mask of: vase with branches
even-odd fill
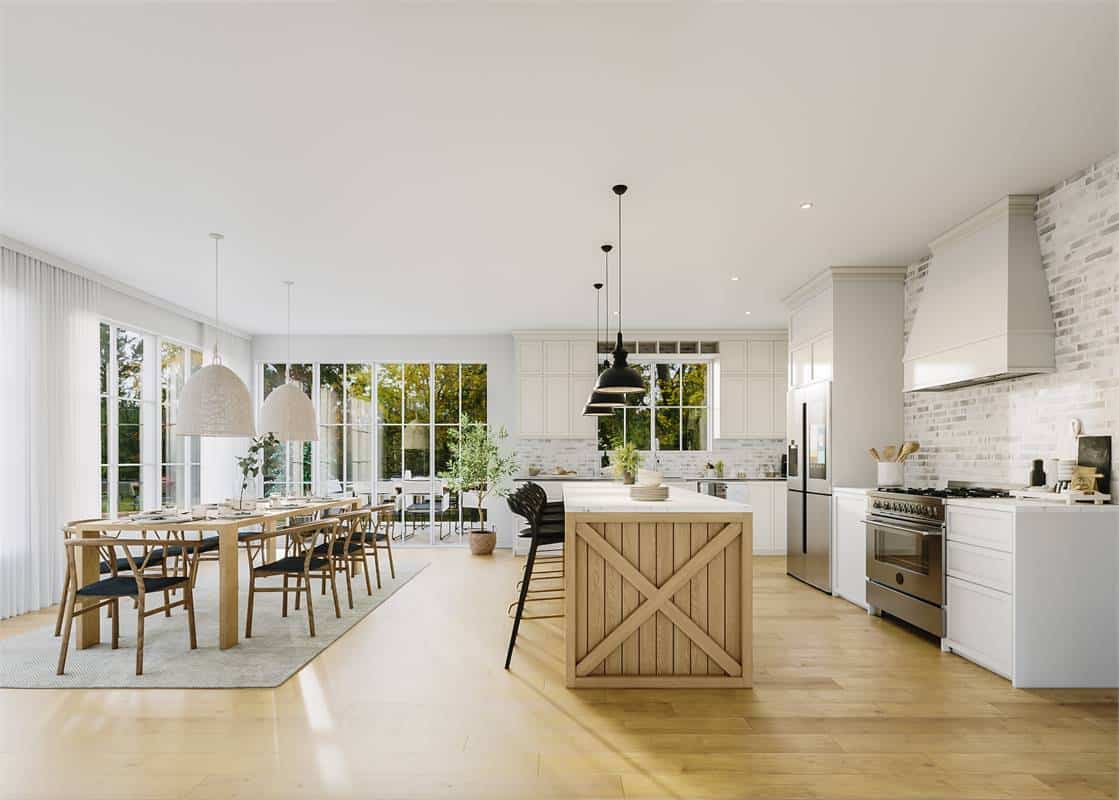
[[[279,440],[270,432],[252,439],[248,450],[245,456],[236,458],[242,477],[238,506],[238,510],[243,510],[243,500],[245,491],[248,487],[250,480],[254,480],[260,474],[263,464],[265,449],[278,446]]]
[[[472,493],[476,500],[476,508],[480,529],[469,533],[472,553],[483,555],[491,553],[496,543],[496,531],[486,529],[484,514],[485,499],[491,495],[506,496],[509,492],[509,481],[518,469],[515,454],[502,452],[502,444],[509,436],[504,426],[495,433],[484,423],[474,423],[464,417],[461,427],[450,429],[448,443],[450,458],[448,469],[441,476],[449,489],[464,498],[466,493]]]

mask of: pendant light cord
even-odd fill
[[[618,292],[619,296],[618,303],[618,311],[619,321],[618,330],[621,334],[622,326],[622,297],[623,293],[622,272],[622,196],[619,192],[618,196],[618,235],[617,246],[619,251],[618,258],[618,268],[619,272],[618,285]]]
[[[291,293],[293,281],[285,281],[287,289],[287,351],[286,380],[291,380],[290,372],[291,364]]]
[[[221,364],[221,359],[219,349],[219,344],[221,333],[220,310],[220,277],[219,254],[219,243],[224,238],[222,234],[218,233],[209,233],[214,242],[215,286],[215,328],[214,345],[212,363],[217,364]]]

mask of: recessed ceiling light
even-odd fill
[[[744,312],[746,315],[750,315],[752,312],[748,310]]]
[[[616,310],[612,312],[614,316],[619,316],[619,312]]]
[[[805,201],[800,204],[800,210],[808,210],[813,208],[814,204],[809,201]]]
[[[730,279],[732,281],[737,281],[739,280],[739,276],[731,276]]]

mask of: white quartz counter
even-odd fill
[[[670,487],[668,500],[662,501],[634,501],[629,494],[630,487],[616,483],[584,482],[565,482],[562,489],[566,512],[639,513],[661,514],[670,513],[737,513],[752,512],[752,506],[686,490]]]
[[[968,507],[1009,512],[1067,512],[1112,513],[1119,512],[1119,505],[1080,503],[1068,504],[1062,501],[1030,498],[948,498],[945,503],[950,507]]]

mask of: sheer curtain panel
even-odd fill
[[[0,439],[3,443],[3,459],[0,463],[0,505],[6,518],[0,529],[0,619],[49,606],[58,601],[65,563],[60,529],[67,520],[99,515],[98,325],[97,308],[98,284],[6,247],[0,247]]]

